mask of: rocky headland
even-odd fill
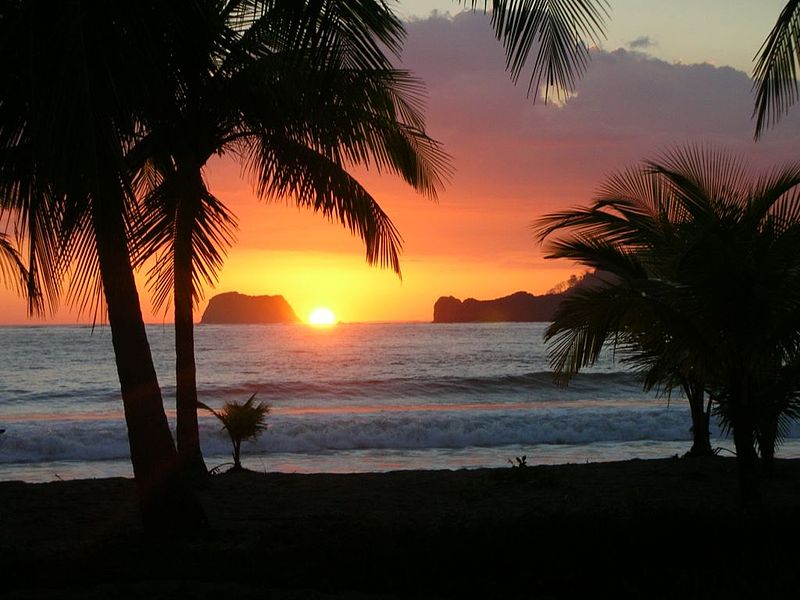
[[[439,323],[470,322],[534,322],[551,321],[556,308],[563,298],[565,294],[548,294],[537,296],[521,291],[504,297],[490,300],[477,300],[471,297],[463,301],[451,296],[439,297],[434,306],[434,322]]]
[[[257,324],[280,323],[296,323],[300,321],[293,309],[283,297],[279,295],[248,296],[237,292],[227,292],[212,297],[202,316],[201,324]]]

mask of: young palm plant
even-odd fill
[[[226,402],[218,412],[202,402],[198,402],[198,407],[208,410],[220,421],[231,440],[233,447],[232,457],[234,462],[232,471],[243,471],[240,458],[242,441],[256,438],[259,434],[267,429],[266,418],[270,408],[268,404],[264,402],[255,403],[256,393],[253,393],[243,404],[232,401]]]
[[[796,366],[800,327],[800,165],[791,165],[755,178],[742,162],[721,152],[697,148],[678,149],[638,168],[613,177],[593,205],[547,216],[538,225],[542,240],[559,231],[565,235],[549,244],[549,258],[567,258],[611,274],[605,285],[577,294],[562,304],[546,336],[554,341],[552,359],[555,370],[567,376],[595,361],[604,343],[612,342],[624,358],[645,373],[647,384],[669,388],[684,381],[713,396],[717,412],[734,436],[743,501],[749,506],[759,504],[756,444],[760,440],[762,456],[769,456],[782,419],[797,415],[797,378],[782,378]],[[780,387],[769,383],[781,375]]]
[[[203,285],[213,284],[236,223],[226,206],[207,189],[202,171],[213,154],[227,154],[239,159],[260,198],[290,200],[343,225],[365,241],[367,263],[390,267],[399,273],[400,236],[375,199],[349,173],[350,166],[361,165],[400,175],[419,192],[435,197],[449,168],[441,147],[425,133],[420,100],[421,82],[393,68],[382,48],[398,53],[404,35],[400,22],[381,2],[305,2],[282,0],[253,7],[249,2],[229,2],[227,12],[213,15],[215,36],[202,41],[192,56],[201,66],[187,89],[176,89],[147,133],[129,154],[141,166],[139,184],[146,198],[136,237],[142,241],[138,261],[157,257],[149,275],[156,306],[173,304],[175,317],[177,433],[178,451],[187,472],[201,478],[206,472],[199,445],[193,329],[193,311],[201,296]]]

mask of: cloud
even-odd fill
[[[636,50],[641,50],[651,48],[657,46],[655,42],[651,40],[649,36],[640,36],[635,39],[630,41],[627,45],[629,49]]]
[[[505,71],[505,60],[502,48],[492,35],[487,19],[482,16],[463,13],[451,18],[434,18],[407,24],[408,36],[402,64],[422,78],[428,87],[429,123],[434,134],[458,139],[457,153],[462,143],[472,147],[490,138],[506,147],[541,144],[567,146],[579,143],[611,141],[629,148],[636,153],[649,154],[660,141],[709,140],[746,149],[754,154],[773,155],[777,144],[800,148],[794,133],[800,123],[800,106],[788,116],[757,145],[751,143],[753,134],[751,81],[747,74],[729,67],[716,67],[709,64],[671,64],[638,52],[593,50],[591,61],[572,98],[564,106],[545,105],[541,100],[527,97],[527,80],[524,73],[515,87]],[[614,162],[611,156],[603,162]]]
[[[763,168],[800,156],[800,142],[795,133],[800,125],[800,106],[757,144],[753,142],[751,79],[742,71],[705,64],[670,64],[641,53],[621,49],[611,52],[595,50],[587,70],[569,101],[562,105],[544,104],[540,98],[527,97],[527,78],[514,86],[505,70],[505,55],[483,15],[462,14],[447,18],[440,16],[407,24],[408,36],[402,64],[425,80],[428,90],[428,124],[431,135],[441,140],[453,157],[456,174],[437,207],[417,204],[405,219],[404,208],[388,205],[390,214],[398,214],[410,250],[432,254],[446,249],[473,257],[528,252],[534,247],[528,225],[536,217],[556,209],[588,202],[603,179],[613,172],[654,157],[677,144],[712,144],[742,154]],[[400,198],[400,183],[391,192]]]

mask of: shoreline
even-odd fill
[[[517,456],[527,456],[529,466],[550,465],[590,464],[636,460],[653,460],[682,457],[692,445],[689,440],[666,441],[650,440],[607,441],[565,444],[512,444],[497,446],[450,448],[371,448],[313,452],[287,452],[261,451],[251,448],[243,448],[244,468],[260,473],[332,474],[355,473],[381,473],[393,471],[420,470],[503,469]],[[93,460],[83,459],[9,463],[0,463],[0,481],[21,481],[36,483],[82,479],[132,477],[132,468],[129,457]],[[792,438],[781,444],[777,458],[790,460],[800,459],[800,439]],[[231,464],[230,452],[213,453],[205,449],[204,456],[209,469]],[[735,456],[732,440],[712,438],[712,445],[721,457]]]
[[[346,473],[378,473],[409,470],[445,470],[505,468],[517,456],[527,456],[529,466],[617,462],[631,460],[651,460],[684,456],[691,444],[685,440],[675,441],[638,440],[627,442],[599,442],[564,444],[513,444],[497,446],[454,448],[414,448],[398,449],[376,448],[355,449],[320,452],[261,452],[247,447],[243,458],[245,468],[261,473],[337,474]],[[59,460],[38,462],[0,463],[0,481],[24,481],[29,483],[133,476],[130,458],[124,457],[98,460]],[[231,463],[230,453],[217,454],[204,450],[204,456],[209,469],[218,468]],[[792,439],[781,445],[779,457],[789,459],[800,458],[800,441]],[[732,442],[726,439],[712,439],[712,446],[718,449],[721,456],[733,456]]]
[[[216,540],[152,544],[143,538],[138,521],[133,481],[119,478],[41,483],[0,482],[0,564],[5,565],[4,589],[17,591],[19,598],[58,597],[99,597],[118,592],[125,597],[147,597],[178,584],[188,597],[205,598],[208,590],[250,598],[270,589],[274,597],[460,597],[481,589],[488,597],[499,590],[507,597],[538,595],[557,597],[603,591],[616,595],[695,596],[767,597],[798,589],[800,546],[796,541],[800,526],[800,459],[779,459],[774,477],[764,481],[764,509],[759,516],[745,515],[739,504],[735,460],[715,456],[707,459],[668,459],[451,471],[404,471],[358,474],[292,474],[247,472],[214,476],[209,487],[198,493],[216,536]]]

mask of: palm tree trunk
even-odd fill
[[[240,454],[241,440],[233,440],[233,454],[234,466],[232,470],[237,471],[243,470],[242,469],[240,458]]]
[[[198,502],[181,482],[177,467],[177,456],[167,420],[147,338],[126,241],[126,234],[121,211],[96,201],[92,214],[97,253],[106,301],[127,428],[132,464],[140,501],[140,508],[145,531],[153,536],[196,535],[208,528],[205,516]]]
[[[690,407],[692,424],[693,444],[687,455],[693,457],[712,456],[713,452],[710,442],[709,419],[709,414],[704,405],[704,385],[697,383],[683,385]]]
[[[742,502],[746,510],[754,510],[760,508],[761,502],[760,483],[758,457],[755,447],[755,429],[751,421],[744,417],[738,417],[733,424],[734,443],[736,450],[738,475]]]
[[[765,475],[770,476],[774,475],[775,453],[775,447],[777,442],[778,420],[778,414],[773,417],[775,418],[765,419],[759,427],[756,432],[759,450],[761,455],[761,464]]]
[[[185,177],[180,177],[181,187],[177,207],[174,255],[174,304],[176,363],[176,377],[177,447],[183,473],[195,484],[202,483],[207,479],[208,471],[200,448],[197,403],[196,369],[194,345],[193,306],[192,230],[202,192],[202,181],[199,169],[187,169]]]

